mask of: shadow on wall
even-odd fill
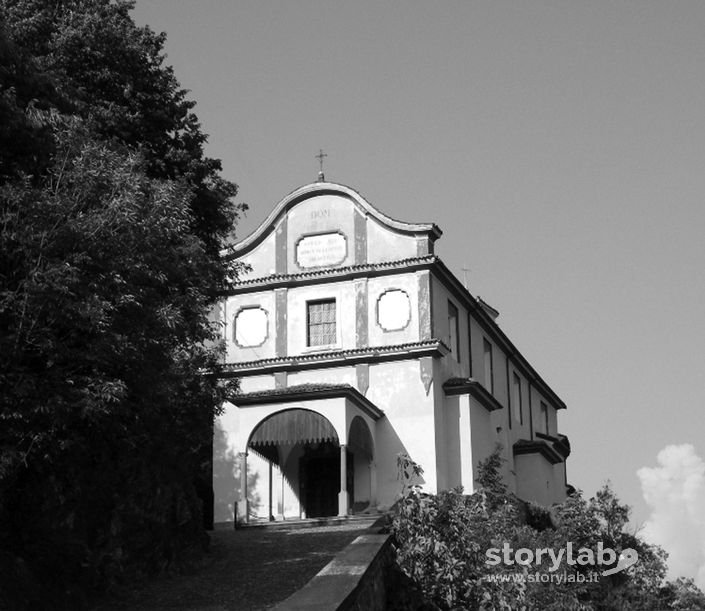
[[[383,416],[377,423],[377,434],[376,453],[378,488],[378,509],[385,511],[389,509],[401,498],[406,487],[413,485],[424,486],[427,482],[422,473],[414,470],[411,463],[418,464],[424,469],[426,465],[417,463],[418,456],[410,456],[409,451],[387,417]],[[402,465],[406,465],[408,471],[405,477]],[[398,462],[402,457],[402,463]]]
[[[239,498],[240,476],[240,461],[238,456],[228,445],[227,433],[223,430],[217,419],[214,424],[213,449],[213,480],[214,502],[214,522],[232,522],[235,517],[235,510]],[[256,473],[248,473],[248,503],[250,516],[256,515],[262,500],[256,492],[258,476]]]

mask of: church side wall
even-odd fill
[[[429,442],[429,434],[435,429],[433,388],[427,394],[421,377],[420,364],[418,360],[408,360],[370,365],[368,398],[375,404],[383,408],[385,416],[376,423],[376,460],[379,506],[385,509],[391,506],[398,497],[401,487],[397,469],[397,455],[404,452],[424,468],[423,483],[426,490],[433,492],[437,491],[435,446]]]
[[[436,416],[437,430],[443,430],[445,435],[442,439],[436,434],[438,479],[439,488],[462,485],[467,489],[474,484],[467,474],[467,466],[462,462],[472,457],[472,471],[476,476],[477,464],[489,455],[499,442],[504,459],[502,470],[505,481],[512,491],[519,493],[518,482],[523,476],[519,474],[513,451],[514,444],[520,440],[535,439],[535,432],[545,433],[547,418],[550,434],[556,435],[556,410],[530,382],[511,357],[503,350],[496,337],[469,312],[440,279],[432,276],[431,290],[433,319],[432,324],[432,335],[440,339],[451,349],[451,353],[439,359],[433,381],[439,385],[453,377],[473,377],[486,387],[503,408],[490,413],[472,398],[472,409],[463,401],[454,397],[444,397],[442,391],[436,396]],[[554,465],[541,465],[542,478],[550,470],[551,488],[550,498],[559,498],[565,488],[557,483],[564,476],[565,464]],[[457,343],[452,336],[450,311],[454,308],[457,312]],[[469,417],[471,424],[470,439],[466,439],[465,421]],[[492,355],[491,363],[485,356],[485,341],[490,346]],[[528,493],[530,487],[524,482],[521,487],[522,493]],[[547,410],[541,415],[542,402]],[[539,485],[535,480],[531,485]]]
[[[486,458],[495,448],[498,442],[502,447],[504,459],[503,477],[513,491],[516,480],[513,473],[512,434],[507,421],[506,363],[500,350],[495,347],[493,367],[494,381],[494,397],[506,408],[491,413],[470,397],[445,396],[442,390],[437,400],[439,425],[444,432],[444,438],[437,442],[438,451],[443,454],[444,476],[448,487],[463,485],[467,493],[472,491],[478,462]],[[452,348],[449,312],[449,303],[457,309],[458,320],[457,356],[455,351],[438,360],[438,370],[435,378],[439,385],[453,377],[468,378],[483,379],[484,374],[481,359],[483,340],[483,333],[461,302],[454,297],[440,280],[432,276],[433,316],[433,334]],[[473,358],[472,367],[470,361],[471,353]]]
[[[487,458],[495,449],[498,443],[501,443],[501,436],[492,425],[492,412],[490,412],[473,397],[468,396],[470,414],[470,418],[473,425],[471,429],[471,460],[472,480],[473,486],[472,490],[468,490],[466,485],[466,492],[472,492],[475,488],[475,481],[477,480],[479,463]]]
[[[525,500],[532,501],[545,506],[564,500],[565,496],[562,483],[558,481],[560,477],[559,471],[544,457],[538,453],[516,456],[517,482],[517,496]]]

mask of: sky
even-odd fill
[[[224,176],[240,185],[238,200],[251,208],[236,234],[245,238],[287,193],[317,178],[319,148],[325,150],[325,179],[353,187],[382,212],[407,222],[435,222],[444,232],[436,252],[461,280],[467,266],[469,290],[500,310],[499,325],[569,407],[559,415],[559,429],[570,437],[569,481],[590,496],[608,479],[622,501],[633,507],[632,522],[655,540],[674,542],[680,525],[668,519],[696,497],[695,511],[705,515],[705,323],[705,205],[705,1],[579,1],[316,1],[136,0],[135,21],[167,33],[167,60],[190,95],[209,141],[206,154],[222,160]],[[697,530],[692,559],[705,567],[705,525],[696,519],[689,527]]]

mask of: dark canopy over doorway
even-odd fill
[[[296,408],[278,412],[264,419],[253,431],[248,445],[253,451],[280,468],[285,476],[298,479],[299,501],[306,517],[320,517],[337,515],[339,511],[338,495],[341,487],[340,447],[338,435],[330,421],[319,413],[306,409]],[[294,465],[287,459],[291,449],[297,444],[300,448],[300,454]]]
[[[320,414],[306,409],[290,409],[275,413],[262,421],[252,433],[249,443],[252,447],[283,444],[333,442],[338,442],[338,435],[329,420]]]

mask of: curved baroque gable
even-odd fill
[[[346,186],[327,182],[319,182],[300,187],[281,200],[263,223],[249,236],[234,245],[234,256],[253,268],[248,278],[292,274],[324,268],[343,267],[411,258],[432,253],[434,241],[441,235],[440,229],[433,223],[407,223],[387,217],[355,191]]]

